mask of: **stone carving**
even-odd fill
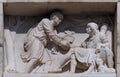
[[[21,25],[23,23],[20,18],[20,17],[15,18],[17,19],[11,18],[12,19],[6,18],[7,21],[8,19],[8,23],[5,23],[9,25],[8,27],[7,25],[7,27],[4,32],[5,32],[5,36],[4,34],[5,38],[5,44],[6,50],[5,48],[6,52],[7,60],[7,64],[5,68],[5,71],[8,72],[17,72],[16,67],[15,54],[15,45],[14,47],[15,42],[16,30],[17,30],[20,24]],[[9,29],[11,28],[14,30]],[[18,21],[15,20],[18,19]],[[18,23],[19,25],[17,25]]]
[[[102,39],[100,39],[98,27],[96,23],[90,22],[92,23],[88,23],[87,26],[86,30],[89,35],[89,37],[82,43],[81,47],[79,47],[72,50],[75,52],[75,56],[77,60],[81,63],[85,63],[84,66],[85,64],[88,68],[88,70],[83,73],[89,73],[96,70],[94,70],[95,64],[94,60],[95,61],[94,59],[96,54],[95,53],[99,45],[99,44],[101,41],[100,40]],[[71,59],[74,61],[70,63],[74,63],[72,64],[70,65],[74,67],[71,67],[71,69],[74,69],[70,71],[73,73],[75,72],[75,67],[77,66],[72,65],[75,64],[76,65],[75,59],[73,55]]]
[[[104,73],[115,73],[115,69],[111,68],[109,68],[105,65],[103,64],[103,60],[99,58],[98,58],[94,61],[96,61],[96,63],[98,66],[97,72]]]
[[[114,66],[113,61],[113,53],[111,49],[110,48],[110,44],[106,35],[107,30],[107,26],[105,25],[102,26],[100,31],[99,33],[98,26],[96,23],[88,23],[87,28],[87,30],[86,28],[88,35],[89,33],[89,36],[86,40],[82,45],[82,47],[85,47],[89,49],[90,47],[90,51],[92,48],[93,55],[94,53],[92,60],[93,58],[93,63],[94,67],[96,67],[94,63],[95,63],[95,58],[97,58],[101,59],[102,62],[102,59],[105,64],[107,66],[106,68],[107,70],[107,67],[114,69],[113,68],[113,64]],[[91,72],[90,71],[92,72],[92,66],[88,67],[91,69],[89,70],[88,68],[87,72]],[[99,70],[101,67],[98,67],[98,71]],[[97,63],[99,65],[97,66],[101,66],[101,65]]]
[[[14,50],[15,45],[13,41],[14,41],[13,35],[12,35],[10,30],[8,29],[4,32],[6,32],[5,36],[6,42],[6,48],[8,61],[8,65],[9,67],[9,62],[11,62],[10,72],[15,71],[15,72],[22,71],[18,69],[23,66],[23,69],[25,66],[24,73],[77,73],[85,74],[90,73],[115,73],[114,67],[112,45],[112,35],[111,30],[108,30],[109,25],[105,24],[101,25],[100,23],[96,24],[96,22],[90,22],[91,20],[92,19],[88,18],[89,20],[85,23],[83,22],[87,20],[85,19],[84,21],[72,18],[73,19],[69,18],[68,17],[69,21],[73,21],[72,23],[68,24],[68,20],[63,20],[63,16],[61,12],[62,11],[56,10],[51,13],[50,18],[44,18],[39,22],[38,22],[36,26],[31,27],[27,33],[25,37],[21,35],[24,39],[23,45],[21,44],[24,48],[24,52],[21,55],[19,60],[21,60],[21,65],[19,68],[19,63],[17,67],[15,65],[18,61],[15,64],[15,60],[14,56],[16,55],[14,51],[18,50],[17,49],[17,48]],[[6,71],[9,72],[9,69],[6,68]],[[83,26],[78,26],[78,24],[82,25]],[[23,50],[19,50],[17,51],[21,51]],[[84,32],[87,31],[87,33]],[[12,39],[11,40],[11,41],[8,40]],[[82,21],[83,23],[81,24]],[[76,25],[77,22],[77,27]],[[10,39],[7,38],[9,37]],[[8,52],[11,51],[13,52]]]
[[[39,22],[37,26],[29,31],[28,31],[26,39],[25,37],[24,48],[25,52],[26,53],[22,54],[22,58],[24,62],[28,62],[26,69],[26,73],[27,71],[28,73],[32,70],[34,66],[37,62],[37,61],[41,61],[39,62],[43,64],[45,63],[46,64],[44,69],[42,69],[46,72],[47,72],[49,68],[47,64],[50,64],[51,63],[51,59],[46,48],[45,47],[47,43],[48,40],[52,41],[55,44],[59,46],[65,50],[68,50],[70,48],[69,43],[69,41],[65,40],[61,39],[63,38],[58,37],[55,31],[54,27],[59,24],[62,20],[63,19],[63,15],[59,12],[56,11],[52,13],[50,19],[50,20],[46,18],[47,19],[42,19],[41,22]]]
[[[111,40],[109,40],[111,37],[109,37],[111,35],[108,33],[108,31],[107,31],[107,25],[104,24],[103,26],[101,27],[101,30],[100,30],[100,36],[101,36],[102,40],[101,40],[101,43],[99,44],[100,58],[102,58],[104,62],[106,63],[109,68],[113,68],[114,63],[113,63],[113,53],[111,48],[111,42],[110,42]],[[107,34],[106,33],[107,33]],[[108,37],[109,37],[109,38]]]
[[[6,58],[8,58],[8,62],[6,67],[5,70],[7,72],[16,72],[15,58],[14,55],[15,57],[14,52],[13,40],[12,33],[8,30],[6,30],[5,33],[5,39],[6,43],[5,41],[6,49],[7,52],[6,53],[8,57]]]
[[[44,31],[44,35],[48,36],[49,38],[48,42],[49,41],[54,44],[52,48],[51,49],[51,54],[56,54],[54,55],[58,56],[60,50],[62,50],[67,53],[62,56],[63,60],[59,61],[58,60],[58,64],[56,64],[56,61],[52,60],[51,56],[50,56],[49,52],[45,46],[43,48],[44,49],[47,51],[41,50],[42,48],[40,48],[41,52],[45,52],[41,55],[45,60],[46,58],[49,59],[45,62],[43,70],[48,73],[62,72],[62,67],[68,63],[70,62],[70,73],[75,73],[76,68],[77,66],[77,62],[79,62],[82,64],[80,65],[82,68],[82,65],[86,66],[86,68],[83,68],[84,71],[81,72],[86,73],[96,72],[109,73],[113,73],[115,72],[113,68],[113,54],[110,48],[108,40],[106,36],[107,26],[105,25],[102,26],[100,32],[98,29],[98,25],[95,23],[92,22],[87,24],[87,28],[86,29],[89,36],[82,44],[77,46],[74,44],[75,38],[72,36],[76,34],[76,33],[72,31],[59,32],[61,33],[57,34],[57,33],[55,34],[53,30],[49,29],[48,28],[43,25],[41,27],[45,28],[45,29],[41,29]],[[27,54],[28,56],[28,51],[30,55],[32,52],[32,50],[30,53],[27,49]],[[50,32],[49,30],[53,31],[51,33],[53,34],[50,34]],[[27,43],[30,36],[28,39],[28,34],[27,37]],[[28,58],[21,57],[23,58],[23,60]],[[27,68],[31,67],[28,64]],[[30,62],[28,59],[26,62]],[[26,47],[26,45],[24,45],[25,49]],[[101,68],[105,68],[102,70],[101,69]],[[30,68],[29,70],[28,73],[30,72]],[[44,18],[43,20],[40,22],[43,22]],[[36,27],[35,27],[36,29],[39,25]],[[103,66],[103,62],[105,63]],[[97,67],[96,65],[98,65],[98,69]],[[46,31],[47,31],[49,32],[47,33]],[[31,41],[32,40],[28,41],[31,42]],[[39,56],[38,52],[36,55],[38,54]],[[98,62],[101,61],[101,63]],[[103,72],[102,72],[103,70],[105,71]],[[47,24],[48,25],[51,23]],[[46,38],[45,39],[47,42]],[[111,63],[111,68],[110,66]],[[48,30],[44,30],[46,29]],[[24,43],[26,44],[26,42]],[[30,44],[29,42],[28,44]],[[33,66],[32,64],[31,66]],[[34,31],[34,28],[33,29]],[[39,48],[39,45],[38,46]],[[37,58],[36,59],[37,61]],[[72,60],[69,60],[70,59]],[[111,60],[108,60],[109,59]],[[108,61],[105,61],[106,60]]]

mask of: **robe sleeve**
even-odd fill
[[[53,43],[55,43],[56,45],[60,46],[61,48],[66,50],[70,49],[70,44],[69,44],[69,41],[66,40],[63,40],[61,37],[57,36],[57,34],[55,33],[55,31],[54,31],[54,26],[50,22],[49,20],[43,20],[44,31],[45,30],[45,32],[49,38],[52,40]],[[64,41],[64,42],[63,42]]]

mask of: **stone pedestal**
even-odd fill
[[[3,70],[4,66],[3,63],[4,59],[3,61],[4,57],[3,59],[3,52],[4,54],[3,49],[3,42],[4,38],[3,40],[4,36],[3,38],[4,34],[3,36],[4,25],[3,22],[4,24],[3,17],[4,17],[3,10],[3,4],[4,3],[0,2],[0,77],[2,77]]]
[[[119,52],[120,48],[120,2],[118,2],[117,5],[117,77],[120,77],[120,50]]]
[[[21,74],[23,73],[19,74],[10,73],[12,74],[8,73],[10,74],[4,73],[4,75],[2,76],[7,77],[116,77],[116,74]]]

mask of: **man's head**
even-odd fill
[[[55,25],[58,25],[63,19],[63,15],[61,11],[59,10],[53,10],[50,16],[50,19],[54,21]]]
[[[96,31],[97,29],[98,31],[98,25],[96,23],[92,22],[91,22],[87,24],[87,26],[86,30],[88,34],[90,34]]]
[[[100,31],[107,31],[108,27],[107,28],[108,24],[103,24],[101,27]]]

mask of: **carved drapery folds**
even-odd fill
[[[113,61],[114,56],[114,52],[112,48],[113,43],[115,43],[111,41],[114,36],[112,36],[113,26],[113,24],[110,17],[108,16],[92,16],[88,17],[72,16],[67,16],[63,18],[63,14],[61,12],[57,12],[50,18],[29,17],[5,16],[5,20],[5,64],[6,66],[5,71],[8,72],[12,72],[33,73],[65,73],[63,72],[72,73],[115,73],[114,64],[114,59]]]

